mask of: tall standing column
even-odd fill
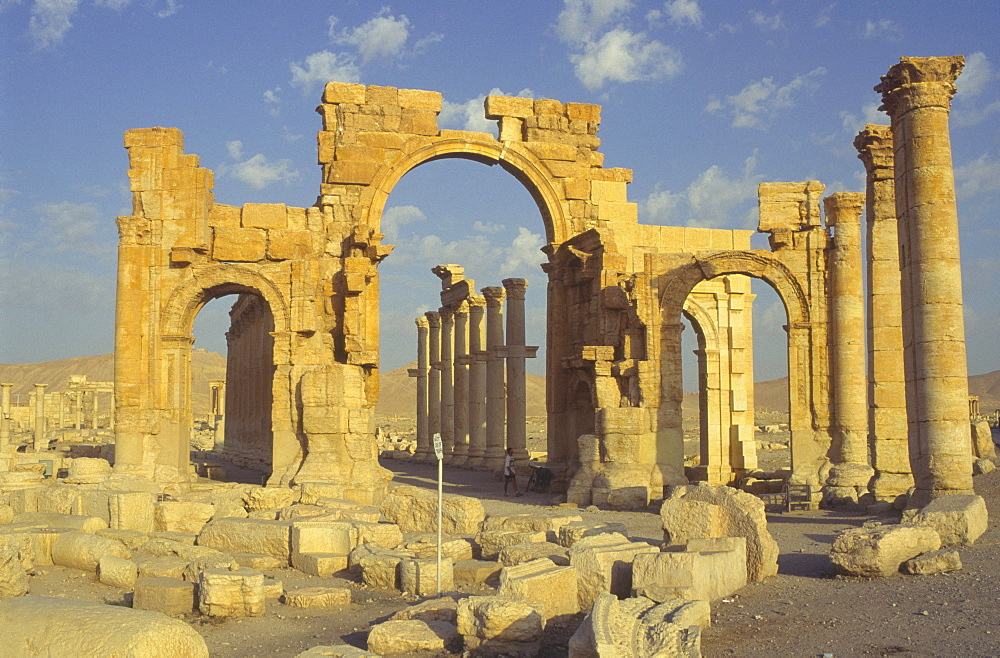
[[[874,471],[869,465],[868,446],[867,386],[865,352],[865,331],[860,222],[865,199],[862,193],[840,192],[824,198],[827,225],[833,228],[833,247],[829,254],[829,330],[831,373],[830,381],[834,440],[830,456],[833,463],[826,485],[827,495],[833,498],[848,498],[855,501],[866,491]]]
[[[957,56],[941,58],[904,58],[890,69],[875,90],[882,94],[882,108],[890,115],[895,155],[895,197],[900,238],[900,260],[903,300],[903,323],[910,457],[916,489],[908,505],[920,508],[937,495],[973,493],[969,431],[967,371],[962,296],[958,223],[948,123],[951,99],[955,92],[955,81],[964,66],[964,58]]]
[[[454,437],[454,319],[453,310],[447,307],[441,307],[439,311],[441,322],[441,338],[440,342],[441,354],[441,432],[445,463],[451,464],[453,459]]]
[[[866,201],[867,304],[869,437],[871,462],[876,474],[871,484],[872,493],[880,500],[891,501],[913,486],[908,450],[903,338],[901,322],[901,299],[899,249],[894,187],[893,140],[890,126],[868,125],[856,137],[854,144],[866,169]]]
[[[505,351],[507,376],[507,448],[514,448],[514,459],[527,461],[529,457],[526,445],[526,411],[525,358],[534,358],[537,347],[525,347],[525,322],[524,305],[525,293],[528,283],[526,279],[504,279],[502,283],[507,293],[507,311],[506,324],[507,334]]]
[[[45,429],[45,392],[46,384],[35,384],[35,415],[33,445],[34,450],[37,452],[45,451],[48,447],[44,437]]]
[[[98,392],[96,389],[91,391],[92,423],[92,429],[97,430],[99,427],[99,403]]]
[[[506,406],[504,360],[502,353],[504,342],[503,304],[506,292],[503,287],[485,287],[481,291],[485,298],[487,327],[486,346],[488,357],[486,365],[486,380],[487,392],[486,415],[487,433],[483,467],[491,470],[502,467],[504,458],[505,424],[505,412]]]
[[[469,412],[469,450],[466,465],[471,468],[478,468],[483,466],[486,449],[486,418],[487,354],[484,350],[484,321],[486,306],[485,298],[478,295],[472,295],[467,298],[469,309],[469,349],[470,359],[469,396],[468,404]]]
[[[416,378],[416,449],[413,457],[419,461],[427,461],[432,453],[428,419],[428,387],[429,353],[428,337],[429,331],[429,323],[427,317],[417,317],[415,321],[417,328],[417,368],[408,370],[409,375]]]
[[[441,323],[439,314],[435,311],[424,313],[429,325],[428,356],[429,361],[428,382],[428,433],[431,438],[436,434],[441,433],[441,364],[440,359]],[[434,459],[432,451],[428,451],[423,459],[427,461]]]
[[[75,417],[74,424],[76,430],[81,430],[84,428],[83,419],[83,400],[82,398],[83,394],[82,390],[78,389],[74,391],[74,411]]]
[[[10,444],[10,422],[11,406],[10,401],[11,391],[13,384],[9,383],[0,383],[0,452],[7,450]]]
[[[468,329],[469,309],[467,301],[463,301],[454,309],[454,424],[453,428],[454,440],[453,457],[451,463],[456,466],[465,466],[468,460],[469,442],[469,360]]]

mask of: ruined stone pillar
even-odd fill
[[[454,309],[454,423],[453,428],[454,444],[451,464],[457,466],[465,466],[468,458],[469,444],[469,362],[468,329],[469,309],[467,301],[463,301]]]
[[[9,383],[0,383],[0,452],[7,450],[10,444],[10,424],[11,406],[10,401],[11,391],[13,384]]]
[[[940,494],[972,494],[971,443],[969,436],[967,371],[963,313],[958,222],[948,123],[951,99],[955,92],[955,80],[964,66],[964,57],[954,57],[902,58],[899,64],[891,67],[875,90],[882,94],[883,108],[891,118],[895,157],[895,196],[900,237],[900,259],[903,299],[903,322],[910,457],[916,489],[908,504],[919,508]]]
[[[514,448],[514,459],[527,461],[529,457],[526,445],[526,411],[525,358],[534,358],[537,347],[526,347],[525,342],[525,322],[524,305],[525,293],[528,283],[526,279],[504,279],[502,283],[507,293],[506,344],[504,352],[506,359],[507,389],[507,423],[506,432],[508,448]]]
[[[57,430],[62,430],[64,426],[65,420],[65,403],[66,399],[65,392],[64,392],[58,396],[59,403],[58,412],[58,417]]]
[[[81,430],[84,428],[83,413],[83,392],[77,389],[74,393],[74,410],[75,414],[74,427],[77,430]]]
[[[486,434],[487,430],[486,417],[487,360],[489,355],[485,352],[485,330],[484,321],[486,302],[484,297],[472,294],[467,300],[469,307],[469,351],[470,357],[469,398],[468,402],[469,416],[469,450],[466,465],[471,468],[482,467],[486,451]]]
[[[429,325],[428,356],[429,361],[428,382],[428,434],[430,438],[441,432],[441,411],[442,407],[441,394],[441,364],[440,360],[441,352],[440,346],[441,340],[441,323],[439,314],[435,311],[424,313]],[[435,459],[432,449],[423,454],[422,460],[431,461]]]
[[[866,169],[866,227],[869,439],[871,462],[876,474],[871,484],[871,491],[879,500],[890,501],[903,494],[913,485],[907,438],[906,396],[902,326],[899,250],[894,185],[893,142],[890,126],[867,125],[853,142]]]
[[[99,427],[99,404],[98,391],[94,389],[91,393],[92,398],[91,402],[93,423],[92,424],[92,429],[97,430]]]
[[[505,446],[505,412],[506,406],[504,360],[502,353],[504,342],[503,305],[506,292],[503,287],[486,287],[481,290],[485,298],[487,326],[486,346],[488,357],[486,368],[487,401],[486,408],[487,423],[486,451],[484,456],[483,467],[491,469],[499,468],[503,465]]]
[[[454,319],[453,310],[443,306],[439,311],[441,322],[440,358],[441,368],[441,432],[445,463],[451,464],[453,459],[454,437]]]
[[[48,447],[44,437],[45,429],[45,392],[46,384],[35,384],[35,416],[33,442],[33,449],[37,452],[45,451]]]
[[[223,380],[214,380],[209,382],[210,386],[211,413],[214,418],[214,450],[221,451],[225,449],[225,416],[226,382]]]
[[[416,448],[414,458],[421,461],[427,460],[432,453],[431,440],[429,432],[428,415],[428,387],[429,353],[428,337],[429,331],[429,323],[427,317],[417,317],[415,321],[417,328],[417,368],[408,370],[409,375],[416,378]]]
[[[864,205],[864,194],[838,191],[824,199],[827,226],[833,228],[832,248],[829,252],[829,331],[831,372],[830,393],[832,407],[834,440],[830,457],[833,465],[826,483],[827,496],[856,500],[866,491],[874,471],[869,465],[868,448],[867,386],[865,352],[865,329],[860,228],[860,218]]]

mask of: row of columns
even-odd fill
[[[462,268],[451,265],[435,268],[447,290],[461,290],[459,297],[442,293],[451,303],[417,318],[417,367],[408,371],[417,381],[417,443],[415,459],[429,461],[435,459],[431,443],[434,434],[441,434],[446,464],[471,468],[495,469],[502,466],[506,447],[514,448],[514,458],[527,461],[525,359],[534,358],[537,347],[525,346],[524,304],[527,281],[523,279],[504,279],[501,287],[484,287],[480,295],[470,294],[474,283],[461,277]],[[504,327],[504,300],[508,305]]]

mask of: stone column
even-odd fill
[[[913,486],[908,450],[903,338],[901,322],[901,301],[899,249],[894,187],[893,143],[890,126],[867,125],[853,142],[866,169],[866,218],[868,373],[869,439],[871,462],[876,474],[871,484],[872,493],[880,500],[890,502]]]
[[[429,361],[428,382],[428,435],[432,439],[434,435],[441,432],[441,366],[440,357],[441,323],[439,314],[435,311],[424,313],[429,325],[428,356]],[[436,460],[431,449],[423,456],[426,461]]]
[[[81,430],[84,428],[83,415],[83,391],[78,389],[74,391],[74,412],[75,416],[74,425],[76,430]]]
[[[47,450],[48,446],[44,436],[45,432],[45,391],[46,385],[35,383],[35,417],[33,443],[33,449],[37,452],[41,452]]]
[[[99,427],[99,403],[98,392],[96,389],[91,391],[92,415],[93,420],[92,425],[92,429],[97,430]]]
[[[486,415],[487,435],[483,466],[492,470],[503,466],[504,455],[506,398],[504,380],[504,360],[501,353],[504,343],[503,304],[506,292],[503,287],[487,287],[480,290],[485,297],[487,326],[486,347],[488,355],[486,366],[486,380],[487,392]]]
[[[485,297],[473,295],[467,298],[469,307],[469,349],[471,368],[469,383],[469,450],[466,465],[471,468],[478,468],[483,466],[486,449],[486,407],[487,363],[488,355],[485,351],[485,330],[484,321],[486,306]]]
[[[469,444],[469,362],[468,329],[469,309],[467,301],[462,301],[454,310],[454,423],[453,427],[454,441],[453,456],[450,464],[457,466],[465,466],[468,458]]]
[[[524,305],[525,293],[528,283],[526,279],[504,279],[502,283],[507,293],[506,342],[505,350],[507,378],[507,448],[514,448],[514,459],[527,461],[529,457],[526,445],[526,400],[525,377],[525,358],[534,358],[537,347],[525,347],[525,322]]]
[[[56,429],[60,431],[60,436],[64,436],[64,432],[61,432],[64,426],[65,418],[65,403],[66,397],[65,392],[59,394],[58,398],[59,402],[58,411],[58,423]]]
[[[0,452],[7,450],[10,444],[10,423],[11,405],[10,401],[11,391],[13,384],[9,383],[0,383]]]
[[[417,328],[417,368],[408,370],[409,375],[416,378],[416,447],[414,458],[420,461],[426,461],[433,453],[429,431],[428,416],[428,381],[429,359],[429,347],[428,343],[429,323],[427,317],[417,317],[415,321]]]
[[[831,374],[830,387],[834,438],[830,456],[833,465],[826,483],[826,495],[834,499],[847,498],[855,501],[866,491],[874,471],[869,465],[868,446],[867,386],[865,351],[865,330],[860,223],[865,197],[861,193],[839,192],[824,198],[827,227],[833,228],[832,249],[828,252],[829,330]]]
[[[452,309],[443,306],[439,311],[441,322],[440,358],[441,368],[441,433],[445,463],[451,464],[453,459],[454,437],[454,317]]]
[[[223,380],[210,381],[211,408],[211,412],[214,417],[214,450],[219,451],[223,451],[225,447],[225,420],[226,382]]]
[[[908,505],[920,508],[939,494],[972,494],[971,445],[969,434],[967,369],[964,331],[958,222],[948,123],[950,101],[956,90],[954,82],[964,65],[964,57],[905,58],[892,67],[875,90],[882,93],[883,108],[891,118],[895,160],[895,196],[900,237],[900,259],[903,299],[903,320],[910,458],[916,486]]]

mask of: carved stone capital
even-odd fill
[[[116,218],[119,234],[119,240],[122,245],[137,246],[145,246],[151,244],[152,231],[151,221],[145,217],[135,216],[120,216]]]
[[[440,316],[438,312],[434,311],[430,311],[425,313],[425,317],[427,318],[428,325],[432,328],[440,328]]]
[[[948,110],[956,90],[955,81],[965,65],[964,56],[952,56],[950,57],[902,57],[899,63],[891,67],[874,90],[882,94],[883,104],[879,109],[886,111],[894,120],[913,109],[937,107]]]
[[[528,282],[526,279],[510,278],[502,280],[502,284],[507,293],[508,297],[511,299],[523,300],[528,286]]]
[[[493,286],[481,288],[481,291],[484,297],[488,308],[498,307],[498,306],[502,305],[506,295],[506,291],[503,287]]]
[[[854,145],[858,152],[858,157],[863,163],[869,173],[874,173],[876,179],[892,178],[894,165],[893,140],[891,128],[883,125],[867,124],[865,128],[859,132],[854,141]]]
[[[865,197],[864,193],[846,192],[837,192],[824,198],[824,207],[826,215],[826,222],[828,226],[855,226],[860,225],[861,217],[865,204]]]

